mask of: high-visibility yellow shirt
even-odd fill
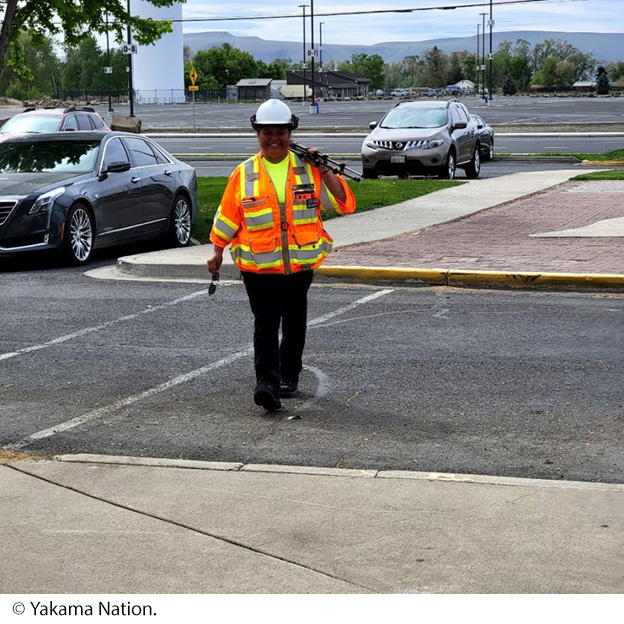
[[[285,158],[278,163],[272,163],[263,157],[262,160],[264,166],[271,179],[277,194],[278,200],[281,204],[285,204],[285,194],[290,160],[288,153]]]

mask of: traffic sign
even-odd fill
[[[318,56],[318,50],[316,49],[308,49],[307,51],[307,55],[310,56],[314,56],[314,57]]]
[[[105,73],[108,74],[112,74],[113,72],[113,68],[111,67],[105,67]]]
[[[138,51],[138,46],[135,44],[122,44],[122,53],[125,54],[136,54]]]
[[[189,91],[197,91],[199,90],[199,86],[197,85],[192,85],[188,87]]]
[[[192,85],[195,85],[198,75],[194,67],[195,66],[193,66],[190,71],[189,75]]]

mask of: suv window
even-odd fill
[[[106,143],[105,152],[102,164],[102,171],[106,171],[112,163],[120,163],[131,162],[122,141],[118,138],[113,138]]]
[[[441,127],[446,124],[447,116],[447,109],[438,107],[436,108],[421,108],[403,107],[399,106],[391,110],[382,121],[380,125],[383,128],[432,128]]]
[[[77,114],[76,116],[78,121],[78,125],[81,130],[93,130],[94,128],[89,115],[85,114]]]
[[[459,122],[467,122],[467,119],[464,118],[464,114],[460,107],[454,105],[451,109],[451,121],[453,125]]]
[[[125,142],[129,149],[135,162],[136,166],[149,166],[158,164],[157,159],[149,144],[144,140],[137,138],[124,138]]]
[[[105,127],[105,123],[103,121],[99,116],[93,115],[89,117],[95,129],[100,129]]]
[[[66,118],[62,130],[65,131],[78,130],[78,123],[75,115],[71,115]]]
[[[45,115],[39,115],[18,114],[7,121],[2,128],[2,132],[12,132],[16,133],[27,132],[58,132],[62,117],[61,116]]]

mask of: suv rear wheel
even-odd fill
[[[480,171],[481,164],[480,151],[480,144],[475,145],[472,159],[469,164],[465,167],[466,175],[469,179],[474,179],[478,178]]]

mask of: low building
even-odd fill
[[[252,101],[250,102],[264,101],[271,98],[271,87],[272,79],[268,78],[252,78],[250,79],[240,79],[236,85],[237,89],[237,96],[239,101]]]
[[[330,71],[316,72],[298,70],[287,72],[287,85],[302,85],[304,84],[314,90],[315,97],[337,97],[341,98],[346,97],[368,97],[369,95],[371,80],[363,75],[342,71]]]

